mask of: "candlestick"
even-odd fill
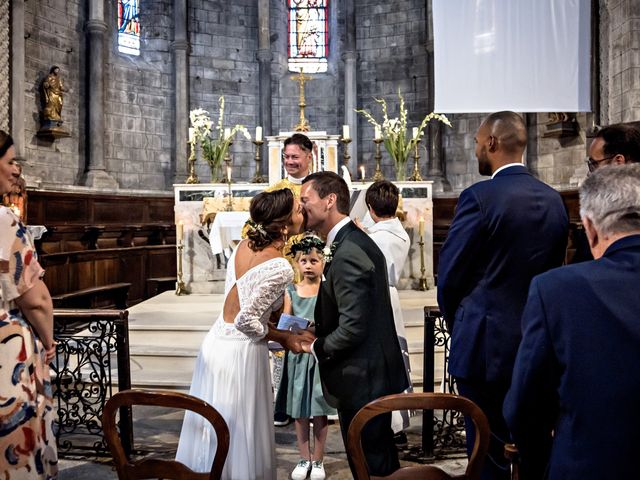
[[[253,143],[256,147],[256,151],[254,159],[255,161],[255,171],[254,176],[251,183],[265,183],[266,179],[260,173],[260,164],[261,160],[260,156],[261,146],[264,142],[256,139]]]
[[[426,270],[425,266],[424,253],[424,246],[425,244],[421,230],[419,237],[419,242],[418,242],[420,250],[420,255],[421,269],[420,267],[421,275],[419,281],[419,290],[424,291],[428,290],[427,289]]]
[[[348,171],[349,167],[349,161],[351,157],[350,157],[348,149],[348,146],[351,141],[351,139],[350,138],[346,138],[343,136],[340,140],[343,144],[343,164],[347,169]],[[348,129],[347,132],[348,134]]]
[[[191,127],[187,130],[189,131],[189,135],[188,137],[189,143],[193,143],[193,142],[195,138],[195,129],[192,127]]]
[[[182,243],[183,239],[184,230],[184,226],[183,221],[179,221],[177,225],[176,238],[176,242],[178,243]]]
[[[380,126],[376,125],[374,128],[374,140],[376,140],[381,139],[382,135],[381,134],[381,130]]]
[[[262,135],[263,133],[262,126],[257,126],[256,128],[255,137],[255,141],[257,142],[261,142],[262,140]]]
[[[379,136],[378,138],[374,138],[374,142],[376,147],[375,158],[376,165],[374,174],[372,178],[374,182],[384,180],[384,177],[381,170],[380,163],[381,159],[380,144],[384,141]]]
[[[424,217],[421,216],[419,219],[418,225],[418,229],[420,236],[422,236],[424,231],[425,221],[424,222]]]
[[[231,183],[232,179],[232,175],[231,166],[227,166],[226,169],[227,182],[230,183]]]
[[[175,294],[180,295],[188,294],[190,292],[186,289],[186,285],[183,281],[183,273],[182,254],[184,246],[181,240],[177,245],[177,254],[178,258],[177,275],[176,289]]]
[[[350,139],[350,136],[349,125],[343,125],[343,138],[346,139]]]
[[[361,174],[361,179],[364,184],[365,181],[365,168],[363,164],[360,168]]]
[[[225,211],[233,211],[233,196],[231,186],[231,167],[227,165],[227,174],[228,196],[228,202]]]
[[[224,129],[223,137],[225,140],[231,136],[231,132],[230,128],[226,127],[228,128],[224,128]]]
[[[412,175],[409,177],[409,181],[423,181],[419,169],[419,146],[420,140],[419,138],[415,141],[414,150],[414,167]]]
[[[186,180],[186,184],[195,184],[199,183],[199,180],[195,170],[196,155],[195,152],[196,145],[195,141],[189,141],[190,149],[190,154],[188,160],[189,176]]]
[[[418,131],[418,127],[413,127],[412,132],[412,138],[417,138],[419,133]]]

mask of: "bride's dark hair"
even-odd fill
[[[247,237],[249,241],[249,246],[252,250],[257,251],[262,250],[274,241],[283,238],[282,232],[285,227],[290,224],[292,216],[294,203],[294,196],[290,189],[281,189],[270,192],[261,192],[252,199],[250,206],[250,221],[248,222]]]

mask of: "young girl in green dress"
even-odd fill
[[[323,458],[328,429],[327,415],[332,415],[337,412],[327,404],[323,396],[318,367],[313,356],[305,353],[297,354],[289,352],[287,360],[288,368],[287,405],[287,414],[295,420],[296,435],[301,458],[291,474],[292,480],[304,480],[310,472],[310,480],[323,480],[325,476]],[[324,265],[323,249],[325,245],[320,238],[312,234],[306,234],[299,242],[294,244],[291,249],[295,255],[296,265],[303,279],[295,285],[288,286],[285,294],[284,313],[286,313],[305,318],[313,323],[316,300],[322,277]],[[313,426],[314,448],[310,448],[310,417],[313,417]]]

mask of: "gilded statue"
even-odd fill
[[[45,104],[43,114],[45,120],[58,121],[62,121],[61,114],[63,103],[63,92],[67,91],[59,74],[60,70],[58,66],[52,66],[49,73],[43,83],[43,88]]]
[[[42,124],[37,136],[45,138],[57,138],[70,136],[70,133],[62,127],[63,122],[61,114],[63,105],[63,100],[64,92],[69,91],[65,87],[62,79],[60,75],[60,67],[53,65],[42,83],[42,97],[44,106],[42,114]]]

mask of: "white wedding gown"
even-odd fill
[[[264,338],[268,330],[267,323],[271,314],[282,306],[285,287],[293,280],[293,272],[288,262],[283,258],[271,259],[250,269],[236,280],[235,267],[236,250],[229,259],[225,289],[225,299],[232,287],[237,286],[240,310],[233,324],[224,322],[222,312],[204,339],[196,363],[191,385],[190,394],[206,401],[219,411],[227,423],[230,433],[230,446],[222,477],[229,480],[271,480],[276,478],[276,468],[273,421],[273,398],[268,357],[267,342]],[[179,441],[176,459],[196,471],[209,472],[212,463],[217,443],[213,429],[202,417],[192,412],[186,412]]]

